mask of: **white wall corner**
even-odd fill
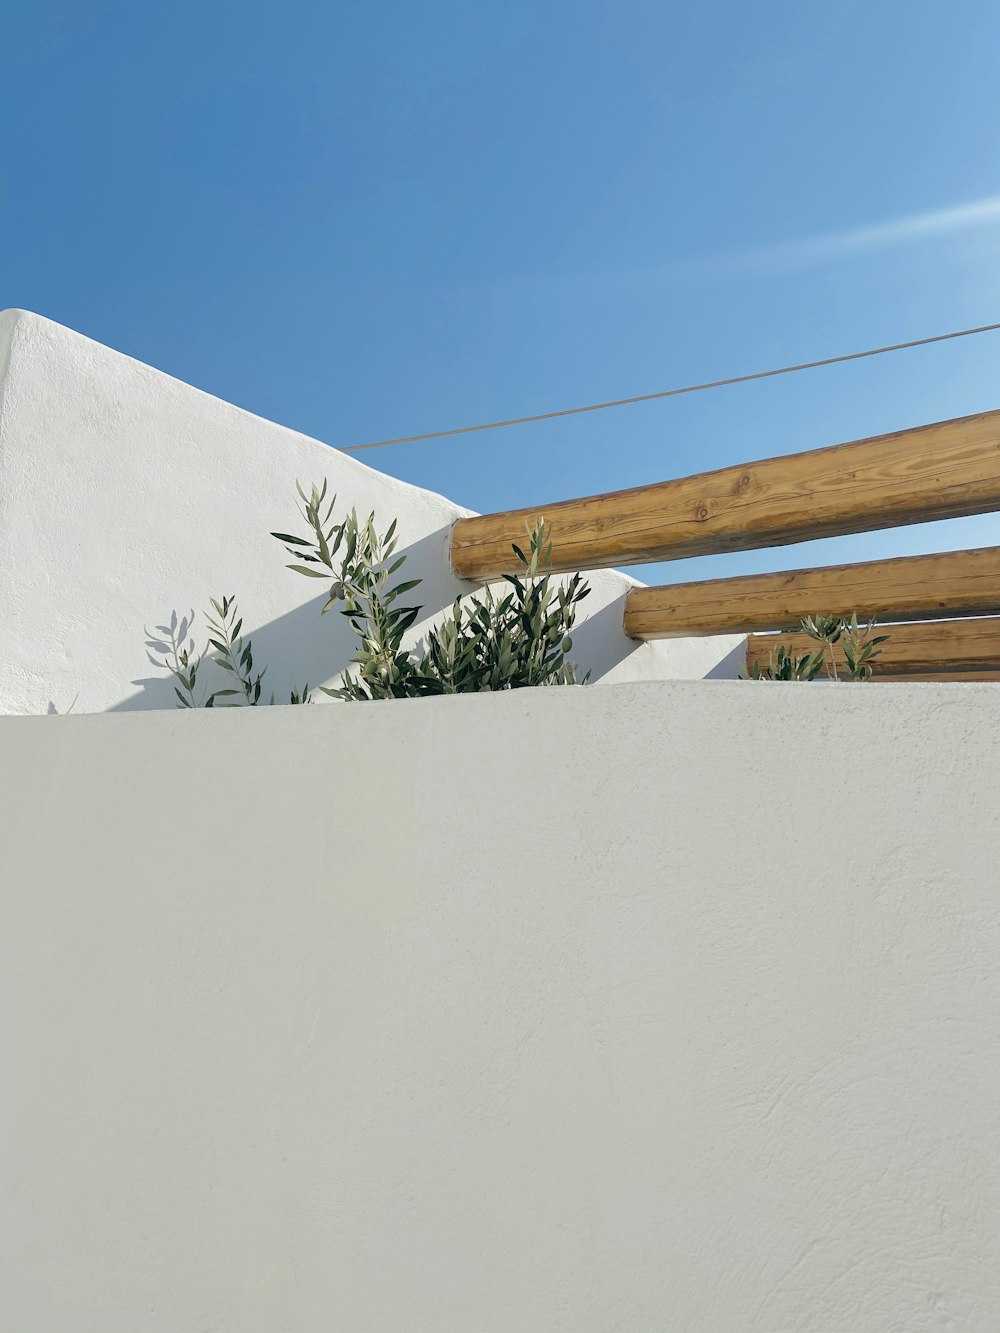
[[[451,575],[448,547],[451,524],[468,511],[443,497],[389,477],[320,442],[244,411],[35,314],[7,310],[0,317],[0,713],[28,713],[173,707],[173,681],[147,661],[144,629],[204,608],[212,596],[236,594],[259,662],[268,664],[266,683],[280,701],[293,685],[334,680],[355,649],[341,616],[320,617],[316,584],[288,572],[281,548],[267,533],[296,526],[294,483],[327,480],[344,508],[373,509],[384,523],[397,516],[409,577],[420,577],[425,618],[413,629],[416,637],[470,585]],[[723,639],[640,645],[623,635],[621,609],[630,580],[613,570],[594,573],[573,656],[595,681],[703,676],[722,668],[732,641]]]

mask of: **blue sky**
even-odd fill
[[[33,0],[4,13],[0,124],[0,306],[28,307],[242,406],[338,445],[645,392],[1000,320],[1000,5],[919,0],[772,0],[767,4],[567,0],[240,4]],[[447,441],[369,452],[364,461],[481,510],[567,498],[1000,407],[1000,333],[719,392]],[[1000,522],[990,517],[644,569],[652,581],[1000,542]]]

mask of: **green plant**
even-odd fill
[[[284,533],[272,533],[295,559],[288,567],[299,574],[329,582],[329,596],[322,609],[324,615],[339,604],[361,644],[355,659],[360,669],[357,681],[346,672],[342,689],[321,688],[326,694],[343,698],[379,698],[410,697],[426,692],[411,654],[402,648],[402,638],[418,617],[421,607],[396,607],[399,596],[419,585],[420,579],[390,583],[405,562],[405,555],[392,558],[398,543],[395,520],[383,535],[376,530],[373,513],[363,524],[354,509],[341,523],[331,522],[337,496],[326,505],[327,482],[320,489],[313,485],[308,496],[296,482],[302,513],[311,534],[306,538]]]
[[[308,495],[296,484],[309,537],[274,532],[294,560],[288,567],[304,576],[328,580],[331,588],[323,613],[343,602],[342,609],[359,641],[355,674],[347,671],[339,688],[319,687],[341,700],[370,700],[577,683],[576,671],[568,660],[577,607],[590,591],[578,573],[561,585],[548,575],[552,547],[543,522],[528,530],[530,556],[515,545],[512,550],[523,567],[523,577],[504,576],[511,590],[499,598],[490,587],[483,595],[455,601],[448,616],[428,632],[422,653],[404,649],[403,639],[423,608],[396,604],[399,598],[419,585],[420,579],[392,582],[406,558],[395,554],[398,539],[395,521],[380,535],[372,513],[363,524],[354,510],[340,524],[331,521],[337,497],[326,502],[327,485],[312,486]]]
[[[879,645],[890,639],[888,634],[872,634],[877,625],[874,618],[861,625],[855,612],[849,619],[839,616],[819,615],[803,618],[800,630],[821,645],[816,651],[796,657],[787,645],[778,643],[772,651],[768,665],[762,668],[756,660],[748,678],[762,680],[797,681],[816,680],[825,667],[831,680],[867,681],[872,675],[872,664],[879,655]],[[838,668],[837,645],[843,653],[847,673],[842,677]]]
[[[879,656],[878,646],[888,640],[889,634],[875,635],[876,620],[871,617],[865,625],[860,624],[855,612],[848,620],[841,616],[819,615],[804,618],[801,629],[812,638],[823,644],[829,667],[830,678],[835,681],[840,679],[835,646],[839,644],[846,664],[846,676],[848,680],[859,682],[868,680],[872,674],[872,662]]]
[[[170,672],[178,683],[174,688],[179,707],[190,708],[199,707],[214,708],[219,700],[235,701],[218,706],[255,706],[260,703],[262,682],[266,667],[255,674],[251,639],[242,637],[242,620],[234,597],[223,597],[221,602],[210,599],[215,616],[206,615],[209,632],[208,647],[196,653],[193,640],[186,641],[194,620],[193,612],[179,620],[175,612],[169,625],[155,627],[163,639],[147,639],[147,648],[162,654],[161,661],[149,653],[152,661]],[[228,673],[234,682],[234,686],[207,692],[198,686],[199,673],[206,660]],[[289,703],[304,704],[310,700],[309,685],[291,690]],[[269,704],[276,702],[272,693]],[[208,654],[208,648],[214,649],[214,654]]]
[[[755,660],[748,679],[778,681],[806,681],[813,680],[818,676],[824,665],[824,654],[822,649],[799,656],[794,656],[786,645],[780,643],[772,650],[768,665],[763,668],[759,660]]]
[[[877,622],[871,617],[864,626],[860,626],[855,612],[849,620],[844,622],[842,633],[842,644],[850,680],[867,681],[872,675],[872,662],[880,655],[878,646],[889,640],[890,634],[872,634]]]
[[[576,670],[568,660],[577,605],[589,594],[589,587],[577,573],[564,584],[555,583],[547,572],[553,548],[543,522],[528,528],[529,555],[512,543],[512,549],[523,570],[523,577],[504,575],[511,590],[498,598],[491,587],[480,597],[472,597],[466,605],[456,599],[449,616],[428,634],[427,648],[418,667],[421,675],[436,681],[444,694],[578,683]]]
[[[423,608],[401,604],[399,599],[420,585],[421,579],[395,581],[406,560],[397,550],[396,521],[380,534],[373,513],[362,523],[354,509],[341,521],[332,520],[337,496],[327,500],[327,483],[306,492],[296,483],[308,536],[273,533],[293,558],[288,567],[299,574],[328,582],[329,594],[321,612],[339,607],[359,641],[358,651],[338,688],[319,687],[329,696],[349,700],[372,700],[577,683],[577,673],[568,658],[578,606],[590,590],[578,573],[561,583],[548,574],[553,549],[543,521],[528,529],[529,555],[513,545],[523,576],[504,576],[509,589],[499,598],[491,587],[481,595],[457,600],[441,622],[429,630],[419,652],[402,645]],[[157,626],[159,637],[146,640],[152,662],[172,673],[179,707],[252,706],[260,704],[265,668],[255,672],[252,641],[242,636],[242,620],[234,597],[212,600],[207,648],[199,653],[188,636],[195,616],[171,618],[170,626]],[[225,688],[209,690],[201,683],[206,660],[231,678]],[[310,701],[309,685],[290,691],[292,705]]]

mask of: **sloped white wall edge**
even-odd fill
[[[0,387],[0,711],[8,713],[170,707],[173,683],[147,661],[143,629],[204,608],[212,595],[237,594],[259,661],[268,663],[267,683],[281,700],[292,685],[332,680],[354,651],[350,636],[337,615],[320,618],[317,585],[286,571],[282,550],[267,533],[295,526],[294,483],[328,480],[344,508],[374,509],[383,524],[397,516],[410,577],[420,577],[425,616],[414,636],[470,585],[452,577],[447,550],[450,525],[466,511],[443,497],[397,480],[313,439],[251,414],[28,311],[0,314],[0,348],[9,347]],[[612,570],[591,574],[592,592],[576,637],[575,658],[598,681],[703,676],[724,661],[739,639],[639,645],[623,636],[620,610],[631,580]]]

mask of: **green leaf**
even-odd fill
[[[308,577],[323,579],[329,581],[329,572],[322,570],[314,570],[302,565],[294,564],[290,564],[285,567]]]

